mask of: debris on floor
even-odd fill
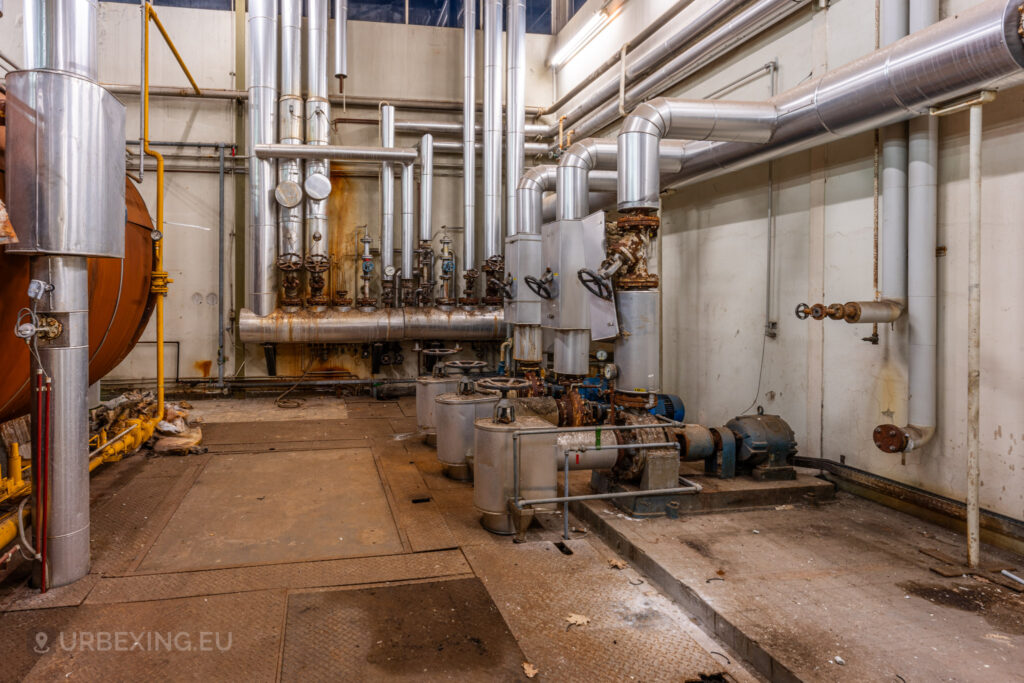
[[[165,455],[186,455],[190,453],[206,452],[200,445],[203,437],[201,426],[203,420],[198,416],[191,415],[192,406],[188,402],[182,401],[177,403],[165,403],[165,409],[164,420],[157,424],[156,439],[153,448],[155,453]]]

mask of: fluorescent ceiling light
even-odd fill
[[[614,18],[603,8],[591,16],[576,33],[570,37],[563,46],[559,48],[551,58],[549,62],[550,67],[556,69],[560,67],[585,46]]]

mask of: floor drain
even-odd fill
[[[564,555],[572,555],[573,552],[564,542],[560,541],[555,543],[554,542],[555,547]]]
[[[431,501],[431,497],[421,497],[419,498],[413,498],[411,502],[415,504],[428,502]]]

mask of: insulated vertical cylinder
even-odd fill
[[[382,279],[390,279],[386,271],[393,270],[394,248],[394,182],[393,163],[383,161],[381,165],[380,184],[381,218],[381,241],[380,245],[382,272]],[[394,147],[394,135],[395,107],[388,105],[382,105],[380,112],[381,117],[380,130],[380,141],[382,147]]]
[[[621,323],[622,333],[615,342],[614,358],[618,371],[616,387],[624,391],[660,392],[660,343],[659,294],[656,290],[622,290],[615,293],[617,307]]]

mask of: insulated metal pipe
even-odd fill
[[[966,514],[968,567],[978,567],[980,560],[980,376],[981,268],[982,168],[982,103],[971,105],[969,123],[969,218],[968,313],[967,468]]]
[[[397,133],[411,133],[415,134],[430,133],[439,136],[460,137],[465,130],[465,124],[458,122],[408,120],[406,121],[396,121],[395,128]],[[548,134],[549,126],[541,124],[523,124],[522,129],[526,136],[544,136]],[[481,132],[481,127],[475,124],[474,132]]]
[[[518,208],[517,212],[519,224],[516,232],[526,234],[540,234],[544,220],[542,208],[542,202],[545,192],[555,189],[557,178],[557,166],[550,164],[534,166],[528,169],[523,173],[517,186],[517,198]]]
[[[328,0],[307,0],[306,65],[307,96],[305,110],[306,146],[327,146],[329,141],[330,105],[327,96],[328,85],[327,66],[327,40]],[[307,160],[304,188],[307,197],[305,222],[306,262],[309,270],[326,269],[329,263],[330,242],[327,209],[327,200],[331,190],[330,171],[330,161],[322,160]]]
[[[240,339],[245,343],[364,343],[381,341],[434,340],[476,341],[502,339],[507,336],[502,308],[452,308],[447,310],[431,307],[401,307],[363,311],[359,310],[315,312],[305,309],[295,312],[275,311],[271,316],[259,317],[246,310],[241,311],[239,322]]]
[[[881,229],[880,242],[881,298],[905,306],[907,297],[907,125],[901,122],[884,128],[880,131],[881,149],[880,187],[881,191]],[[906,36],[909,32],[908,0],[882,0],[880,4],[880,47],[886,47]]]
[[[700,142],[687,145],[681,171],[664,179],[663,187],[674,187],[703,180],[925,113],[933,106],[982,90],[997,90],[1024,82],[1024,46],[1016,29],[1022,19],[1016,2],[1009,0],[988,0],[904,39],[773,98],[780,115],[771,143]],[[647,197],[637,206],[651,206]],[[636,201],[634,197],[625,198],[629,205]]]
[[[382,280],[389,280],[393,277],[394,241],[394,179],[393,166],[390,161],[385,161],[381,164],[380,185],[381,217],[381,241],[380,246],[382,271],[381,276]],[[394,123],[395,107],[386,104],[381,106],[380,140],[383,148],[394,148]]]
[[[618,151],[616,141],[612,139],[588,138],[572,145],[566,150],[559,162],[556,174],[556,217],[560,220],[582,218],[590,213],[589,194],[589,177],[591,170],[599,168],[615,169]]]
[[[47,68],[74,74],[95,82],[97,77],[97,49],[96,32],[98,9],[98,0],[27,0],[24,4],[24,39],[25,69],[30,70]]]
[[[506,172],[506,232],[510,236],[515,234],[517,224],[516,181],[522,174],[524,163],[524,142],[525,112],[524,108],[526,67],[525,61],[526,9],[525,0],[508,0],[507,19],[507,48],[508,58],[506,122],[507,135],[506,140],[507,149]]]
[[[420,153],[420,215],[419,238],[421,242],[430,242],[432,238],[432,208],[433,186],[433,149],[434,143],[433,136],[428,133],[422,136],[419,149]]]
[[[463,153],[465,148],[463,143],[460,142],[440,140],[435,142],[435,151],[442,153]],[[549,147],[547,143],[539,142],[525,142],[523,148],[526,155],[530,156],[545,155],[549,153]],[[482,151],[484,147],[481,143],[474,143],[474,149],[478,156]]]
[[[484,259],[502,254],[501,229],[501,209],[502,103],[502,0],[483,0],[484,60],[484,143],[483,158],[484,210],[483,214],[484,234]]]
[[[401,279],[411,279],[414,275],[413,263],[415,250],[416,230],[414,216],[415,190],[413,162],[402,163],[401,171],[402,205],[401,277]]]
[[[333,47],[333,75],[339,79],[339,89],[343,89],[343,81],[347,76],[347,26],[348,0],[332,0],[335,20],[335,39]]]
[[[401,162],[415,161],[419,152],[414,148],[377,147],[373,146],[338,146],[334,145],[314,146],[292,146],[276,144],[261,144],[254,147],[254,157],[261,159],[295,159],[360,162],[361,161]]]
[[[707,33],[687,49],[675,53],[671,59],[646,77],[625,90],[623,107],[627,110],[646,99],[661,93],[687,77],[699,71],[715,60],[749,42],[769,29],[807,6],[810,0],[760,0],[739,12],[722,25]],[[617,97],[609,101],[599,100],[586,111],[586,117],[572,126],[580,137],[590,136],[612,123],[620,117],[620,103]]]
[[[911,443],[913,448],[921,448],[932,439],[937,423],[937,371],[938,308],[937,303],[938,278],[936,249],[938,230],[938,117],[927,115],[909,121],[907,193],[907,302],[909,321],[909,386],[908,425],[918,436]],[[938,0],[910,0],[910,32],[920,31],[937,22],[939,13]]]
[[[279,142],[284,145],[301,145],[304,141],[303,121],[304,117],[301,76],[302,62],[302,0],[281,0],[280,59],[280,96],[278,103]],[[304,256],[302,189],[303,175],[302,162],[297,159],[285,159],[278,164],[278,182],[275,192],[278,207],[278,262],[283,267],[296,270],[302,265]]]
[[[772,102],[741,102],[710,100],[683,100],[659,98],[638,106],[626,119],[617,137],[619,164],[619,209],[624,210],[639,208],[656,209],[659,203],[660,183],[660,142],[665,138],[696,140],[722,140],[765,144],[771,140],[778,122],[778,111]]]
[[[247,149],[249,156],[248,190],[249,202],[249,228],[247,237],[250,257],[246,263],[249,307],[256,315],[266,315],[275,309],[277,296],[276,277],[277,273],[276,202],[274,195],[276,184],[276,162],[271,159],[259,159],[252,153],[256,145],[273,143],[276,134],[277,66],[278,0],[249,0],[249,37],[246,72],[248,95],[247,122]]]
[[[463,74],[464,78],[463,107],[463,260],[463,270],[472,270],[476,268],[475,197],[476,167],[475,146],[475,117],[476,113],[475,70],[476,0],[464,0],[463,5],[464,14],[463,41]]]

